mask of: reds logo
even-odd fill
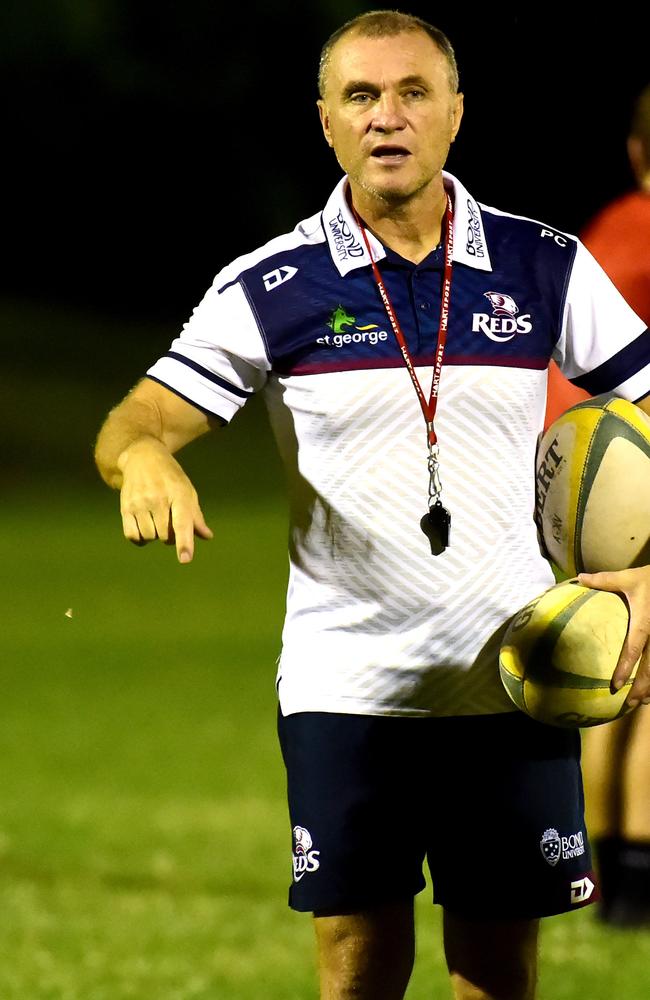
[[[316,871],[320,866],[319,860],[320,851],[312,850],[313,842],[311,835],[308,830],[300,826],[294,826],[293,831],[294,848],[293,853],[293,862],[294,880],[298,883],[306,873]]]
[[[493,315],[498,316],[508,316],[513,317],[517,315],[520,311],[513,298],[506,294],[491,291],[484,293],[484,297],[488,298],[492,307]]]
[[[517,315],[521,312],[515,301],[509,294],[492,291],[483,293],[492,306],[492,316],[485,313],[474,313],[472,319],[472,332],[482,333],[494,342],[500,343],[510,341],[518,333],[531,333],[532,325],[530,314]]]

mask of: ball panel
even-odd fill
[[[648,563],[650,555],[650,418],[633,403],[608,394],[575,405],[553,423],[541,440],[536,463],[536,519],[550,560],[568,577],[584,570],[620,569]]]
[[[551,725],[570,728],[600,725],[628,713],[624,703],[629,691],[630,684],[612,695],[607,688],[586,692],[581,690],[579,701],[575,695],[575,691],[568,689],[554,690],[552,698],[549,698],[547,689],[534,685],[525,684],[525,701],[528,713],[538,721]]]
[[[556,647],[561,636],[579,609],[590,598],[590,593],[569,594],[563,589],[560,595],[563,601],[563,605],[554,609],[549,605],[549,601],[542,598],[535,610],[537,622],[535,641],[527,651],[525,672],[526,680],[554,686],[564,686],[563,681],[568,680],[562,672],[553,665]]]
[[[645,417],[637,407],[625,400],[615,399],[608,403],[592,433],[585,456],[575,514],[576,520],[574,536],[574,564],[578,572],[620,568],[631,564],[625,557],[626,553],[616,552],[616,542],[621,540],[612,529],[611,520],[612,509],[617,511],[616,517],[627,525],[630,516],[634,517],[638,525],[631,534],[642,541],[634,547],[633,556],[637,556],[648,538],[647,513],[639,503],[639,497],[650,494],[632,492],[631,478],[639,478],[642,490],[650,479],[650,441],[639,428],[644,428],[646,434],[650,434],[650,421],[646,426],[636,418],[635,411]],[[599,532],[592,527],[589,538],[594,547],[589,546],[585,529],[586,511],[592,504],[597,505],[603,513]],[[606,524],[608,531],[601,531]]]
[[[628,607],[619,595],[584,588],[572,580],[555,585],[523,608],[512,620],[505,634],[499,656],[500,673],[505,689],[516,706],[539,721],[560,726],[586,726],[600,724],[626,713],[625,701],[635,673],[622,689],[612,694],[610,690],[611,678],[626,635],[629,619]]]
[[[524,685],[523,676],[518,676],[518,663],[509,659],[507,650],[500,665],[500,673],[502,682],[508,694],[515,705],[523,711],[525,711],[524,690]]]
[[[610,396],[604,406],[609,413],[615,414],[636,430],[643,440],[647,440],[650,433],[650,417],[636,405],[628,400],[614,396]],[[593,403],[598,399],[603,397],[594,397]]]
[[[568,411],[555,422],[543,437],[539,447],[536,480],[536,509],[538,521],[541,525],[544,542],[549,555],[568,575],[575,575],[577,571],[574,560],[576,512],[581,495],[584,459],[596,426],[602,415],[602,411],[591,409],[583,413],[578,421],[573,410]]]
[[[650,541],[648,537],[647,512],[639,502],[639,497],[650,496],[650,442],[645,442],[643,451],[636,442],[617,435],[610,443],[593,478],[591,490],[582,508],[578,532],[581,545],[581,559],[586,571],[610,570],[647,564],[650,558]],[[621,468],[626,468],[629,472],[624,480],[620,475]],[[603,533],[603,525],[607,525],[607,531]]]
[[[616,594],[580,588],[573,584],[574,589],[579,589],[584,592],[551,620],[544,634],[544,641],[535,648],[528,663],[527,676],[535,677],[540,670],[542,681],[546,683],[545,671],[549,668],[549,654],[551,666],[558,669],[565,679],[565,685],[588,688],[609,687],[613,670],[621,651],[626,636],[629,618],[627,608],[623,600]]]

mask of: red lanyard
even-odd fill
[[[447,204],[445,214],[446,235],[445,244],[445,258],[440,317],[437,343],[431,390],[427,400],[414,368],[410,351],[378,268],[373,258],[366,231],[354,207],[353,212],[364,240],[380,295],[420,403],[427,430],[427,441],[430,449],[438,443],[434,427],[434,419],[437,407],[443,356],[446,343],[450,303],[453,248],[453,208],[450,194],[446,192]]]

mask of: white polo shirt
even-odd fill
[[[552,356],[570,379],[595,394],[609,390],[634,401],[650,392],[650,335],[579,240],[545,225],[480,205],[452,175],[444,174],[454,202],[454,258],[449,327],[436,417],[444,504],[451,513],[450,547],[434,558],[418,523],[427,508],[428,479],[424,419],[377,290],[364,244],[346,199],[346,178],[336,188],[322,212],[221,271],[171,349],[147,374],[194,405],[228,422],[251,395],[262,390],[288,477],[291,509],[290,574],[278,683],[282,712],[320,711],[417,716],[493,713],[513,710],[500,682],[497,655],[506,621],[516,610],[555,581],[540,551],[534,520],[534,456],[545,408],[548,363]],[[416,266],[370,238],[370,244],[410,347],[420,381],[428,395],[438,329],[443,259],[440,248]]]

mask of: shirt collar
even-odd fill
[[[362,235],[346,198],[348,181],[345,175],[331,194],[323,213],[323,224],[332,259],[340,274],[344,276],[354,269],[369,265],[370,260]],[[450,191],[454,204],[454,237],[453,260],[479,270],[492,271],[480,206],[456,178],[443,170],[444,187]],[[368,240],[374,260],[378,261],[386,256],[386,250],[373,234],[367,231]]]

